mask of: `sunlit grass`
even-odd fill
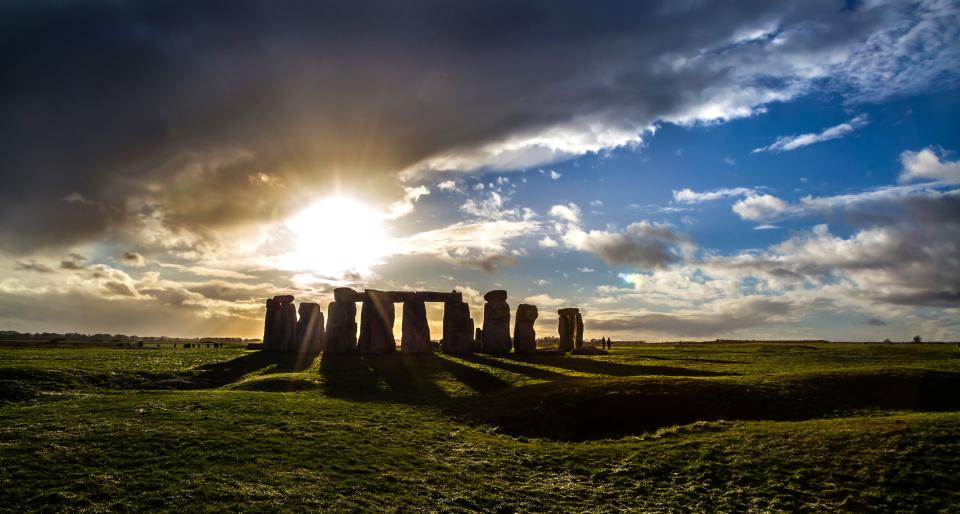
[[[699,420],[650,428],[626,427],[619,436],[566,441],[510,429],[493,422],[499,415],[522,420],[542,402],[599,401],[612,395],[671,396],[678,402],[701,401],[719,387],[734,394],[731,405],[765,391],[787,401],[816,403],[831,380],[866,380],[873,376],[921,376],[960,369],[955,346],[784,345],[743,345],[617,348],[611,356],[593,358],[404,356],[319,358],[303,369],[241,350],[0,349],[0,468],[0,507],[4,510],[198,510],[485,511],[682,510],[705,511],[782,510],[952,510],[960,497],[960,413],[870,407],[878,398],[837,391],[838,401],[868,400],[865,407],[810,413],[792,421],[721,419]],[[638,413],[655,418],[659,413],[640,409]],[[159,385],[189,389],[147,389]]]

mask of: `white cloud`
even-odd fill
[[[432,255],[443,259],[486,268],[490,266],[515,262],[516,258],[505,256],[508,252],[507,243],[515,239],[537,233],[541,227],[536,221],[524,220],[502,220],[459,222],[443,228],[421,232],[407,237],[393,240],[390,245],[394,254]]]
[[[553,205],[548,212],[550,216],[572,223],[579,223],[581,216],[581,211],[575,203],[571,202],[565,205]]]
[[[790,204],[774,196],[767,194],[751,194],[734,204],[732,208],[735,213],[745,220],[754,221],[758,221],[773,218],[787,212]]]
[[[523,303],[531,304],[540,307],[558,307],[568,303],[568,300],[561,298],[555,298],[546,293],[527,297],[523,299]]]
[[[724,188],[711,191],[699,192],[695,192],[688,188],[673,191],[673,200],[679,203],[692,204],[732,197],[739,197],[756,193],[753,189],[742,187],[736,188]]]
[[[558,180],[562,177],[561,173],[557,172],[554,170],[549,170],[549,175],[552,180]]]
[[[545,235],[542,239],[538,241],[538,246],[545,248],[554,248],[559,245],[557,241],[548,235]]]
[[[865,126],[869,123],[869,117],[865,114],[861,114],[846,122],[826,129],[818,133],[809,133],[797,135],[779,137],[775,142],[767,146],[754,149],[751,153],[768,152],[777,152],[790,151],[814,144],[835,139],[841,138]]]
[[[960,182],[960,161],[951,161],[941,160],[945,153],[937,154],[933,148],[925,148],[919,151],[904,151],[900,156],[902,170],[899,178],[899,182],[908,182],[920,179],[930,179],[953,183]]]
[[[389,215],[390,218],[397,218],[408,215],[413,212],[415,203],[419,198],[430,194],[429,189],[423,185],[415,187],[405,187],[403,198],[391,204]]]
[[[496,191],[490,191],[486,197],[478,200],[471,198],[466,200],[460,207],[460,211],[471,216],[478,218],[493,220],[497,220],[520,217],[521,213],[518,208],[505,208],[506,198],[502,194]]]
[[[437,188],[442,191],[457,191],[458,187],[457,183],[453,180],[445,180],[437,183]]]

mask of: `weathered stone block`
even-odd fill
[[[320,352],[323,348],[325,330],[324,327],[324,316],[319,305],[315,303],[303,302],[298,307],[299,319],[296,326],[295,346],[298,352],[315,353]]]
[[[506,302],[508,294],[506,290],[493,290],[488,292],[484,296],[484,300],[488,302]]]
[[[451,354],[463,354],[472,351],[474,336],[474,323],[471,317],[468,304],[461,302],[446,302],[444,306],[443,329],[443,352]]]
[[[484,306],[483,337],[483,351],[493,354],[508,354],[512,345],[510,335],[510,308],[508,302],[497,300],[487,302]],[[493,298],[505,298],[506,291],[493,291],[484,296]]]
[[[559,349],[564,352],[569,352],[574,348],[577,331],[577,327],[576,318],[579,313],[579,309],[575,308],[564,308],[558,310],[559,319],[558,320],[559,344]]]
[[[280,352],[293,351],[297,318],[296,309],[293,303],[294,297],[290,295],[278,295],[266,302],[267,314],[266,312],[263,345],[263,349],[267,351]]]
[[[426,310],[424,302],[420,301],[409,301],[403,303],[403,317],[401,331],[401,351],[408,353],[425,353],[432,352],[429,326],[426,314]]]
[[[352,302],[343,302],[335,301],[328,304],[327,327],[325,335],[324,353],[337,354],[347,353],[355,351],[357,343],[356,304]]]
[[[393,333],[393,327],[395,319],[395,308],[391,299],[379,291],[371,290],[366,290],[368,299],[362,303],[361,314],[360,334],[358,342],[358,350],[363,353],[377,354],[395,351],[396,343]]]
[[[538,316],[538,310],[536,306],[527,304],[520,304],[517,309],[514,330],[514,351],[519,354],[531,354],[536,353],[536,335],[534,327],[535,322]]]

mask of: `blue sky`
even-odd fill
[[[282,292],[326,305],[334,287],[463,290],[479,322],[484,291],[505,287],[511,304],[539,305],[538,334],[554,334],[557,307],[579,306],[585,314],[587,337],[656,340],[731,338],[813,338],[856,340],[960,338],[960,86],[960,7],[953,1],[823,2],[584,4],[574,2],[468,5],[354,5],[337,10],[308,2],[276,7],[250,0],[226,12],[213,3],[107,5],[7,4],[1,17],[17,40],[0,63],[10,71],[0,108],[0,326],[18,330],[257,336],[265,298]],[[429,313],[438,334],[440,310]]]

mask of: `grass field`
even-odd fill
[[[70,510],[271,511],[638,511],[957,511],[960,507],[960,353],[955,345],[911,345],[758,343],[661,345],[615,348],[611,356],[468,357],[387,355],[280,359],[239,349],[1,349],[0,359],[0,508],[9,512]]]

